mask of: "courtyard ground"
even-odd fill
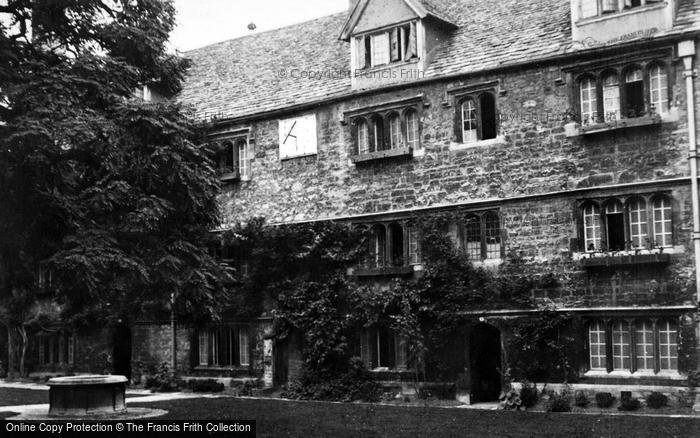
[[[661,416],[581,414],[564,414],[430,407],[415,407],[314,402],[295,402],[270,399],[256,399],[225,397],[201,398],[192,394],[186,399],[165,400],[131,394],[128,401],[129,406],[162,409],[168,411],[167,415],[158,419],[239,420],[257,420],[258,436],[265,437],[297,436],[302,437],[414,437],[418,436],[445,437],[530,437],[700,437],[700,418]],[[43,391],[0,387],[0,418],[10,417],[7,406],[48,403],[48,392]]]

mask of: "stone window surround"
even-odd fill
[[[75,334],[67,332],[58,332],[54,333],[47,333],[41,334],[36,337],[37,341],[37,361],[39,366],[66,365],[73,365],[75,360]]]
[[[498,122],[498,97],[504,96],[507,92],[502,88],[500,80],[492,80],[494,81],[481,82],[453,87],[446,89],[446,99],[441,105],[446,108],[453,108],[453,137],[450,147],[451,152],[469,148],[505,144],[505,136],[500,132],[501,128]],[[462,136],[462,103],[468,99],[471,98],[478,102],[478,98],[485,93],[491,94],[494,101],[494,106],[496,137],[491,139],[482,140],[477,133],[478,139],[472,142],[464,142]]]
[[[502,218],[499,210],[486,210],[477,212],[466,212],[464,221],[461,222],[458,227],[460,245],[464,252],[468,252],[467,237],[468,239],[467,223],[470,218],[478,218],[481,249],[480,247],[481,258],[472,261],[477,263],[492,264],[504,260],[505,251]],[[489,257],[486,217],[490,215],[494,215],[498,218],[499,224],[498,230],[500,250],[500,257]]]
[[[357,65],[352,67],[359,70],[368,71],[378,70],[404,63],[414,63],[419,60],[418,21],[414,20],[393,24],[389,26],[364,33],[352,36],[353,46],[352,50],[356,52],[356,59]],[[389,62],[375,65],[372,53],[375,51],[373,45],[373,37],[386,34],[388,39],[387,54]],[[399,49],[399,54],[398,59],[392,60],[391,45],[391,32],[397,30]],[[411,32],[415,32],[412,36],[408,36]],[[409,53],[412,49],[416,53]],[[414,47],[411,47],[412,41]],[[408,26],[409,30],[405,30]],[[360,55],[364,54],[364,58]]]
[[[575,113],[580,115],[582,111],[580,85],[582,81],[589,78],[594,80],[596,84],[597,114],[605,114],[603,87],[603,80],[610,74],[617,74],[620,90],[620,108],[622,119],[631,119],[640,118],[640,116],[632,117],[625,117],[625,107],[627,100],[624,88],[625,83],[624,78],[625,74],[635,68],[641,68],[643,73],[645,114],[650,115],[651,86],[650,73],[652,68],[659,66],[665,69],[667,80],[667,98],[670,105],[673,100],[674,77],[671,73],[672,69],[671,54],[666,51],[657,51],[621,61],[610,59],[606,61],[589,63],[580,66],[563,69],[572,74],[573,78],[571,89],[571,105]],[[655,109],[653,114],[662,116],[662,120],[671,118],[670,107],[661,112]],[[594,124],[604,123],[604,120],[597,120]],[[579,124],[583,125],[583,120],[576,120]]]
[[[368,259],[368,263],[365,263],[367,269],[378,269],[394,267],[413,267],[420,266],[422,262],[420,255],[420,243],[413,246],[417,252],[417,254],[412,253],[412,233],[416,232],[411,226],[410,221],[404,220],[388,220],[386,221],[378,222],[367,224],[373,230],[378,228],[383,231],[383,247],[380,252],[374,257],[378,260],[374,263]],[[403,236],[402,241],[401,257],[400,260],[392,260],[392,253],[396,253],[391,230],[393,226],[400,227]],[[373,237],[369,243],[371,245],[376,244],[377,240]],[[368,255],[375,254],[371,251]]]
[[[192,350],[197,354],[195,362],[195,370],[250,370],[252,366],[252,358],[253,346],[251,334],[252,333],[251,326],[244,324],[222,324],[224,325],[201,328],[196,330],[194,335],[197,342],[197,348]],[[224,331],[228,333],[229,345],[218,345],[219,349],[227,349],[228,364],[221,364],[226,359],[219,357],[220,353],[212,351],[212,334],[216,332],[219,337],[219,342],[225,342],[220,336]],[[241,332],[245,332],[247,340],[247,348],[245,353],[240,350]],[[203,350],[201,342],[206,336],[207,346],[205,347],[207,364],[203,364],[201,356]],[[240,362],[243,357],[247,357],[248,364]],[[235,338],[235,343],[230,343],[232,332]]]
[[[661,370],[660,365],[660,323],[669,322],[673,323],[678,331],[680,324],[679,317],[651,317],[639,316],[601,317],[589,317],[584,321],[586,340],[585,345],[587,360],[587,370],[583,375],[587,377],[611,377],[628,378],[651,377],[678,379],[683,378],[677,370]],[[637,323],[651,322],[652,326],[653,360],[654,370],[637,370]],[[629,335],[629,361],[630,365],[628,369],[614,369],[613,364],[613,326],[617,323],[624,323]],[[601,323],[604,328],[605,337],[604,341],[605,347],[605,369],[592,369],[591,365],[590,330],[594,323]],[[676,340],[676,348],[678,348],[678,334]],[[675,360],[678,361],[678,352]]]
[[[382,329],[375,326],[371,328],[363,330],[360,334],[360,357],[370,371],[375,372],[398,371],[398,372],[409,371],[407,355],[407,341],[392,330],[386,328]],[[381,340],[391,342],[391,347],[390,358],[386,360],[390,363],[387,363],[381,359]],[[393,367],[389,365],[393,362]],[[390,337],[387,340],[386,336]],[[376,357],[375,354],[380,357]]]
[[[675,217],[678,210],[673,197],[669,191],[656,191],[658,192],[631,194],[620,196],[611,196],[581,199],[577,201],[577,212],[579,244],[579,251],[582,253],[590,253],[601,252],[602,248],[598,248],[594,250],[589,250],[585,245],[585,232],[584,211],[587,206],[594,205],[598,207],[601,246],[607,246],[607,230],[605,220],[605,207],[611,203],[618,202],[623,206],[624,227],[626,251],[636,251],[640,249],[631,248],[631,239],[630,214],[629,207],[631,203],[638,199],[643,199],[646,203],[647,215],[647,235],[650,239],[654,238],[655,231],[653,205],[654,201],[659,198],[664,198],[671,204],[671,244],[663,247],[665,252],[672,252],[676,237],[673,226],[677,221]],[[660,248],[656,244],[652,248]]]
[[[398,115],[401,121],[401,143],[398,149],[408,149],[407,142],[407,132],[406,117],[409,111],[415,111],[418,118],[418,147],[412,149],[413,155],[421,155],[415,151],[423,151],[421,139],[422,135],[422,124],[421,122],[423,110],[429,106],[424,100],[424,94],[408,98],[392,101],[377,105],[354,109],[344,112],[341,124],[346,125],[350,125],[352,142],[350,156],[362,156],[359,152],[359,145],[358,128],[363,121],[369,124],[368,129],[370,132],[369,144],[371,145],[372,141],[371,132],[371,119],[382,119],[382,124],[381,128],[382,134],[382,138],[379,144],[382,148],[382,151],[391,151],[391,140],[389,137],[391,131],[390,124],[390,120],[391,116]]]
[[[220,146],[221,150],[219,158],[219,167],[220,179],[224,182],[230,182],[238,180],[243,181],[250,181],[252,172],[252,164],[254,160],[253,143],[254,142],[251,136],[250,128],[243,128],[211,135],[208,140],[209,142]],[[247,173],[242,175],[240,172],[240,159],[238,146],[241,141],[245,141],[245,147],[247,158]],[[229,152],[229,147],[232,154],[231,160],[233,165],[232,172],[226,173],[221,171],[222,167],[221,164],[224,159],[223,156]]]

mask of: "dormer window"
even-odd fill
[[[430,64],[436,56],[438,47],[446,41],[458,27],[449,17],[455,15],[449,11],[448,2],[437,4],[411,0],[365,0],[361,1],[351,0],[349,15],[341,31],[339,39],[348,43],[351,52],[349,69],[355,73],[351,75],[351,85],[354,90],[376,88],[423,78]],[[385,130],[388,135],[388,126]]]
[[[662,2],[664,0],[581,0],[581,18],[589,18],[607,14],[619,12],[648,5]]]
[[[381,66],[397,62],[405,61],[417,58],[417,28],[415,22],[406,24],[371,34],[362,35],[356,38],[357,55],[357,68],[361,69]]]

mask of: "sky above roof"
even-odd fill
[[[248,25],[254,22],[256,26],[256,33],[291,25],[346,10],[348,6],[348,0],[175,0],[175,5],[178,11],[177,20],[177,27],[171,36],[171,47],[180,51],[186,51],[219,42],[251,34]]]

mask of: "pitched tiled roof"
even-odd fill
[[[691,26],[696,25],[700,22],[700,1],[696,0],[681,0],[678,11],[676,23],[679,25]]]
[[[449,5],[453,3],[452,1],[448,0],[418,0],[424,7],[428,13],[449,22],[451,21],[447,13],[449,10]]]
[[[193,63],[180,98],[182,102],[193,105],[200,116],[240,117],[296,105],[316,102],[326,97],[341,96],[351,91],[349,43],[338,40],[338,34],[346,20],[348,13],[344,12],[274,31],[255,34],[209,46],[186,53]],[[480,71],[553,56],[581,49],[573,45],[571,35],[570,0],[417,0],[433,15],[446,17],[459,26],[440,46],[432,63],[424,74],[426,78]],[[675,28],[668,33],[700,29],[700,0],[680,0]]]
[[[503,0],[492,2],[473,0],[451,3],[447,8],[447,14],[458,19],[459,28],[440,48],[436,55],[435,59],[426,72],[426,76],[440,75],[480,70],[497,67],[506,64],[513,64],[539,57],[545,57],[567,51],[571,44],[570,0],[541,0],[537,1]]]
[[[350,79],[341,74],[348,71],[350,51],[347,43],[338,40],[338,32],[347,17],[345,12],[292,26],[231,40],[191,51],[185,54],[193,63],[179,98],[183,102],[194,106],[199,116],[210,116],[220,114],[226,117],[233,117],[277,109],[281,107],[318,100],[326,96],[342,93],[350,90]],[[320,76],[328,72],[325,78],[300,78],[308,71]]]

